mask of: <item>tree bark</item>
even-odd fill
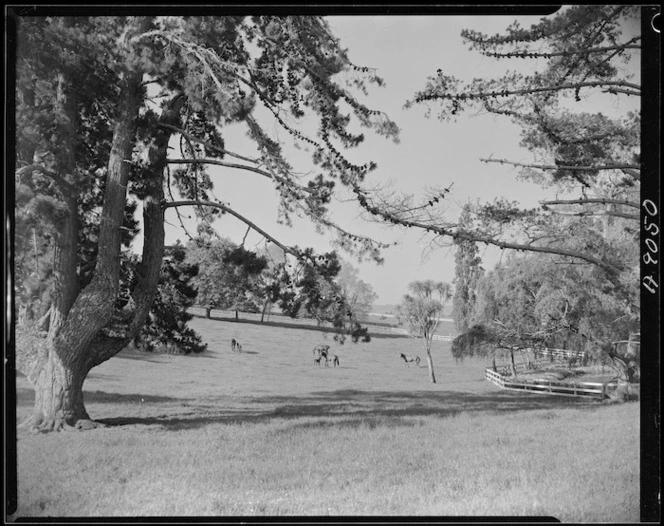
[[[119,286],[120,228],[122,224],[126,199],[126,191],[132,153],[135,142],[138,113],[142,102],[141,72],[132,72],[127,75],[122,85],[121,102],[117,112],[111,151],[109,157],[105,196],[101,216],[98,257],[94,276],[88,286],[80,292],[62,321],[57,332],[37,346],[37,354],[31,365],[29,378],[33,379],[36,396],[33,416],[27,422],[35,430],[59,430],[89,420],[83,401],[83,383],[92,365],[96,364],[93,343],[99,332],[112,317]]]
[[[46,358],[34,379],[35,403],[33,415],[22,425],[36,431],[44,432],[65,429],[80,428],[84,426],[83,422],[90,422],[90,418],[84,406],[82,386],[88,372],[79,359],[74,365],[69,363],[63,359],[52,344],[47,343]]]
[[[60,147],[56,169],[64,183],[59,186],[60,192],[63,196],[67,211],[55,240],[54,247],[52,304],[49,325],[49,338],[53,339],[59,332],[79,292],[79,283],[77,271],[78,215],[78,204],[77,197],[73,191],[75,182],[76,156],[74,141],[77,126],[75,92],[71,88],[71,82],[61,73],[58,78],[56,99],[58,106],[59,121],[57,125],[58,143]]]
[[[436,383],[435,373],[434,372],[434,367],[431,352],[431,341],[425,340],[425,345],[426,351],[427,361],[429,372],[429,376],[432,383]]]
[[[264,321],[265,314],[268,306],[269,300],[265,300],[261,314],[260,324],[261,323],[265,322]]]

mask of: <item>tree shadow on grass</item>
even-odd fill
[[[123,350],[113,358],[119,358],[131,360],[137,360],[154,363],[162,363],[161,357],[176,356],[181,356],[193,359],[204,358],[217,358],[209,352],[185,354],[171,354],[167,353],[151,352],[132,350]]]
[[[84,391],[84,401],[86,404],[95,403],[102,404],[106,403],[119,404],[137,403],[152,404],[175,403],[188,403],[192,401],[191,399],[186,399],[164,396],[159,396],[134,393],[128,394],[110,393],[102,391]],[[16,387],[16,405],[21,406],[34,404],[35,394],[33,388],[20,387]]]
[[[208,319],[206,316],[192,313],[193,317],[197,318],[231,323],[236,324],[244,324],[257,325],[265,327],[285,328],[289,329],[314,331],[335,334],[340,334],[338,330],[332,327],[325,327],[294,322],[285,322],[265,321],[261,322],[257,320],[245,319],[237,319],[233,318],[212,316]],[[390,339],[409,338],[409,336],[396,333],[375,333],[370,331],[369,333],[371,338],[382,339]]]
[[[413,417],[429,417],[446,418],[464,413],[468,414],[483,413],[503,415],[542,410],[553,410],[571,407],[590,410],[602,406],[599,402],[576,398],[504,391],[483,394],[451,392],[412,391],[404,392],[345,390],[337,390],[297,396],[234,397],[228,396],[207,400],[203,403],[187,403],[187,414],[162,415],[158,417],[131,417],[103,418],[98,421],[111,426],[140,425],[157,425],[166,430],[196,429],[213,424],[234,424],[288,422],[294,427],[339,426],[347,427],[368,426],[414,426]],[[184,401],[167,397],[154,397],[153,403]],[[133,400],[141,395],[123,395]],[[105,401],[102,393],[97,393],[98,400]],[[112,395],[108,395],[108,401],[116,401]],[[180,412],[175,408],[174,413]]]

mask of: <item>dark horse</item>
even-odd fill
[[[400,355],[403,360],[405,361],[405,365],[409,367],[409,363],[411,362],[415,362],[415,364],[419,367],[420,360],[420,356],[412,356],[401,353]]]
[[[328,360],[332,360],[333,362],[334,367],[336,367],[340,365],[339,363],[339,359],[337,355],[328,355],[326,361],[326,366],[328,366],[327,361]]]
[[[234,337],[231,342],[231,347],[233,352],[242,352],[242,346],[239,341],[237,341]]]

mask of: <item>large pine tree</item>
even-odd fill
[[[40,200],[35,217],[43,223],[34,233],[47,240],[48,249],[37,249],[34,260],[43,260],[52,250],[48,330],[46,334],[33,327],[16,326],[16,363],[36,388],[35,411],[27,425],[40,431],[94,425],[85,409],[82,387],[89,370],[116,355],[140,332],[154,301],[164,252],[164,209],[194,205],[198,218],[211,222],[218,213],[230,214],[279,245],[288,253],[315,267],[313,253],[280,244],[268,231],[212,196],[207,165],[232,166],[271,180],[280,198],[280,216],[285,223],[294,212],[333,232],[357,254],[379,258],[380,244],[345,231],[332,222],[327,207],[337,182],[347,186],[359,183],[376,164],[353,165],[343,154],[363,141],[363,134],[351,132],[352,123],[395,139],[398,128],[380,112],[368,109],[350,91],[363,92],[367,83],[381,83],[369,69],[353,65],[323,19],[316,17],[237,17],[103,16],[57,17],[13,16],[17,33],[15,182],[27,201]],[[130,194],[142,201],[144,243],[130,300],[118,309],[121,280],[121,247],[127,231],[126,218]],[[253,111],[258,105],[297,143],[308,148],[318,172],[314,177],[298,176],[284,156],[281,144],[273,138]],[[234,154],[227,149],[220,132],[230,122],[244,122],[257,147],[258,157]],[[29,246],[30,227],[17,222],[18,261]],[[169,158],[170,139],[180,137],[182,158]],[[306,135],[303,118],[316,126],[315,136]],[[174,201],[165,195],[164,188],[176,190],[182,198]],[[169,164],[177,165],[171,174],[166,168]]]

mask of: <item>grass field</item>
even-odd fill
[[[314,326],[293,326],[284,318],[271,317],[269,324],[247,323],[248,314],[238,323],[214,318],[196,318],[191,323],[209,345],[209,351],[199,356],[154,355],[128,350],[90,372],[84,388],[87,411],[109,427],[88,431],[40,435],[18,434],[18,510],[16,517],[117,516],[394,516],[523,515],[554,516],[565,522],[639,522],[639,403],[609,404],[573,398],[503,391],[485,380],[483,362],[454,363],[447,342],[434,342],[433,356],[438,384],[430,383],[420,342],[380,329],[369,344],[340,346]],[[340,368],[314,367],[312,347],[326,342],[340,358]],[[19,420],[28,416],[34,396],[25,377],[17,378],[17,412]],[[398,355],[402,352],[423,357],[420,367],[406,367]],[[231,353],[230,339],[240,339],[244,353]]]

